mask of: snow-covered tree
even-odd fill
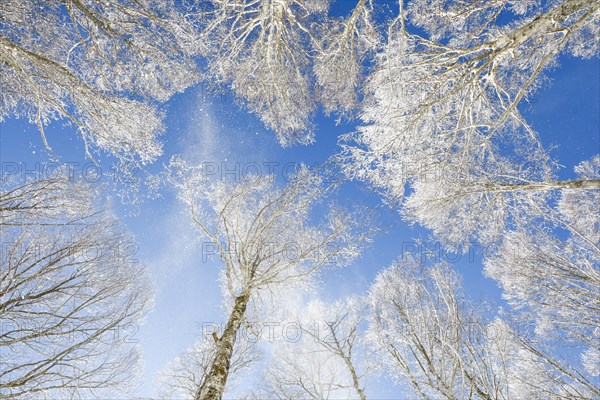
[[[360,328],[366,309],[363,299],[356,297],[351,297],[342,301],[327,303],[320,301],[311,301],[297,318],[293,337],[285,337],[274,344],[270,362],[265,373],[264,383],[251,398],[296,399],[366,399],[364,383],[364,378],[373,368],[368,362]]]
[[[422,223],[447,245],[455,249],[474,240],[486,245],[486,274],[499,282],[504,296],[514,308],[514,317],[535,320],[541,333],[570,341],[569,346],[588,345],[588,351],[597,352],[599,339],[597,311],[600,300],[597,292],[600,285],[599,219],[600,173],[600,155],[575,167],[580,177],[572,181],[518,182],[499,183],[496,176],[489,182],[485,176],[466,176],[461,179],[450,179],[437,186],[425,182],[416,184],[414,193],[408,197],[403,212],[411,219]]]
[[[490,389],[472,373],[466,350],[468,343],[467,330],[475,321],[472,316],[464,315],[458,277],[444,265],[440,265],[428,271],[414,259],[407,257],[402,263],[398,263],[380,273],[377,277],[370,291],[369,297],[371,309],[370,324],[368,337],[394,376],[406,378],[417,393],[424,397],[457,398],[463,392],[469,392],[469,387],[486,394]],[[478,354],[482,349],[476,349]]]
[[[53,120],[61,119],[76,125],[84,140],[88,154],[93,146],[108,151],[125,160],[147,162],[157,158],[162,148],[155,138],[163,131],[162,114],[157,111],[155,101],[165,101],[174,93],[182,90],[198,80],[195,63],[189,58],[197,52],[198,44],[192,27],[181,10],[166,2],[127,0],[110,1],[68,0],[55,2],[44,0],[7,0],[0,3],[0,122],[8,117],[25,117],[37,125],[45,142],[44,127]]]
[[[95,192],[87,185],[71,182],[67,172],[58,169],[51,176],[1,188],[0,197],[0,233],[2,238],[0,282],[0,398],[41,398],[121,397],[138,372],[140,354],[135,344],[135,334],[151,300],[151,284],[145,268],[134,259],[135,244],[114,219],[95,206]]]
[[[287,146],[298,143],[308,143],[314,140],[310,118],[317,106],[319,99],[323,99],[326,111],[344,111],[355,106],[356,96],[361,79],[363,69],[361,64],[366,54],[373,49],[377,41],[377,35],[371,23],[371,10],[370,1],[358,0],[352,15],[348,19],[332,20],[327,17],[330,0],[207,0],[196,13],[196,22],[203,44],[203,53],[207,60],[207,75],[217,82],[230,84],[234,92],[251,111],[258,114],[267,127],[275,131],[281,144]],[[319,86],[319,92],[315,93],[313,73]]]
[[[485,273],[499,281],[504,296],[517,310],[521,310],[526,318],[536,321],[540,333],[568,340],[569,346],[586,345],[587,351],[597,354],[600,350],[600,322],[598,310],[600,306],[600,220],[600,188],[595,190],[577,191],[562,189],[557,212],[548,209],[544,216],[548,223],[531,223],[506,233],[496,255],[485,261]],[[580,164],[576,169],[582,179],[592,180],[600,178],[600,155],[591,160]],[[588,373],[595,374],[594,367],[588,366]]]
[[[528,229],[534,220],[556,214],[553,206],[558,192],[567,193],[569,198],[594,197],[600,186],[598,177],[582,177],[573,180],[555,181],[546,169],[540,170],[535,162],[520,164],[513,163],[510,158],[503,158],[498,155],[494,160],[479,164],[480,170],[455,168],[452,162],[444,163],[447,169],[433,173],[423,173],[413,184],[414,191],[405,199],[401,212],[410,221],[418,222],[430,229],[444,244],[453,249],[457,249],[461,244],[465,249],[473,241],[486,245],[498,243],[508,229]],[[582,206],[582,202],[572,203],[572,209]],[[598,218],[591,217],[587,220],[593,220]]]
[[[389,200],[402,202],[401,212],[410,221],[422,224],[453,251],[466,250],[474,241],[486,246],[499,244],[498,252],[486,262],[486,273],[498,280],[514,310],[514,319],[534,319],[539,330],[554,338],[569,339],[569,346],[587,345],[581,356],[590,376],[598,372],[590,361],[597,354],[598,260],[598,209],[590,205],[597,201],[600,182],[596,173],[598,158],[579,166],[580,178],[562,181],[556,179],[553,162],[518,108],[545,82],[544,72],[555,64],[560,53],[582,57],[598,56],[599,50],[597,38],[600,27],[600,3],[577,0],[549,2],[417,0],[408,3],[400,1],[400,14],[390,25],[387,42],[368,81],[368,97],[363,106],[363,126],[346,141],[340,158],[348,176],[366,181],[384,192]],[[413,34],[415,25],[425,34]]]
[[[198,18],[202,40],[206,43],[205,52],[207,58],[209,74],[217,81],[231,82],[232,89],[247,105],[250,110],[257,113],[268,128],[275,129],[283,146],[298,142],[305,143],[312,141],[312,136],[309,131],[310,117],[316,106],[312,97],[309,71],[310,61],[309,23],[307,18],[316,12],[321,13],[326,10],[327,2],[278,0],[260,0],[248,2],[241,0],[210,0],[200,11]]]
[[[499,318],[487,321],[483,309],[478,309],[466,302],[458,276],[443,262],[429,268],[408,256],[379,274],[370,290],[369,299],[371,310],[368,338],[392,377],[408,382],[420,398],[471,399],[593,398],[599,394],[598,388],[576,370],[544,349],[541,338],[532,340]]]
[[[216,355],[204,384],[195,395],[197,399],[221,398],[228,376],[235,339],[245,318],[249,303],[259,310],[281,296],[286,296],[280,291],[308,284],[312,275],[324,266],[342,265],[359,254],[360,249],[366,239],[358,228],[359,224],[353,216],[337,208],[331,208],[321,224],[313,225],[311,211],[327,189],[319,176],[302,167],[284,188],[279,188],[273,176],[247,176],[239,181],[208,181],[201,166],[190,166],[176,157],[172,162],[170,168],[171,179],[179,191],[179,198],[189,209],[193,223],[197,227],[202,238],[207,238],[224,264],[222,275],[222,283],[226,297],[231,301],[229,318],[221,335],[216,344]]]
[[[341,157],[347,176],[367,181],[393,199],[402,198],[406,184],[419,179],[422,173],[431,174],[441,171],[454,175],[484,175],[502,178],[502,172],[490,168],[501,154],[517,165],[535,164],[537,180],[548,181],[549,164],[537,136],[524,119],[518,108],[544,81],[543,72],[555,63],[561,51],[584,57],[597,56],[599,48],[597,38],[600,27],[600,5],[596,2],[577,0],[550,2],[542,6],[536,1],[467,1],[419,0],[408,2],[408,8],[400,1],[400,14],[390,25],[387,43],[377,58],[375,70],[368,79],[367,90],[368,95],[362,110],[363,124],[356,133],[348,136]],[[423,36],[412,33],[410,27],[416,25],[427,33]],[[499,14],[512,16],[510,23],[498,23]],[[531,181],[531,176],[517,176]]]

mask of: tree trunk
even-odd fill
[[[343,357],[346,364],[351,374],[352,379],[354,388],[359,396],[359,400],[367,400],[366,396],[363,389],[360,384],[360,382],[353,364],[352,363],[347,357]]]
[[[222,398],[230,367],[234,343],[243,319],[250,296],[247,294],[243,294],[235,298],[235,303],[224,331],[221,337],[216,344],[217,348],[216,355],[211,367],[210,371],[203,384],[196,393],[195,400],[219,400]]]

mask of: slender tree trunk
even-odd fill
[[[359,379],[353,364],[352,363],[347,357],[343,357],[344,360],[351,374],[354,388],[359,396],[360,400],[367,400],[366,396],[362,387],[361,387]]]
[[[230,367],[234,343],[242,322],[250,296],[249,294],[242,294],[235,299],[235,303],[224,331],[221,337],[216,344],[217,348],[216,355],[212,365],[210,371],[203,384],[196,393],[195,400],[219,400],[222,398]]]

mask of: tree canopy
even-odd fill
[[[201,83],[233,92],[238,107],[256,115],[283,148],[318,143],[317,121],[329,117],[346,129],[326,163],[328,172],[302,166],[283,183],[272,174],[250,174],[235,179],[208,177],[204,166],[187,162],[184,155],[165,154],[172,160],[154,178],[161,195],[175,194],[194,230],[193,240],[218,259],[226,319],[223,330],[200,336],[161,374],[162,398],[219,399],[240,380],[230,379],[265,360],[262,384],[249,389],[245,398],[368,398],[369,378],[382,375],[407,387],[406,395],[429,399],[591,399],[600,397],[600,154],[567,165],[576,175],[562,180],[560,163],[546,143],[546,132],[535,130],[524,108],[552,78],[561,58],[588,59],[600,56],[600,1],[583,0],[352,0],[190,0],[175,2],[148,0],[3,0],[0,4],[0,122],[23,117],[36,126],[46,149],[53,148],[45,130],[58,120],[72,126],[81,137],[87,158],[104,151],[129,167],[154,163],[163,155],[166,109],[175,96]],[[0,231],[2,235],[0,286],[0,398],[78,398],[114,394],[131,386],[140,364],[138,348],[123,341],[123,329],[136,328],[150,308],[152,290],[146,267],[129,257],[134,238],[98,198],[108,190],[75,180],[60,168],[44,177],[0,181]],[[367,290],[337,301],[301,297],[319,288],[318,275],[328,267],[344,267],[356,261],[382,223],[363,209],[351,212],[329,200],[347,182],[366,185],[404,221],[422,227],[448,252],[460,254],[475,244],[485,247],[480,272],[496,282],[506,306],[475,301],[463,291],[460,273],[448,264],[403,256],[378,272]],[[252,323],[274,317],[299,323],[299,341],[280,340],[262,347],[241,335]],[[329,332],[325,339],[309,327],[316,320]],[[305,303],[293,310],[298,295]],[[526,335],[518,329],[533,326]]]

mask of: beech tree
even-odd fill
[[[69,0],[54,2],[43,0],[7,0],[0,5],[0,122],[8,117],[25,117],[38,126],[45,144],[49,147],[44,134],[44,127],[53,120],[63,119],[77,127],[84,141],[89,156],[92,147],[109,151],[124,160],[146,162],[154,160],[161,153],[161,146],[155,139],[163,130],[162,113],[156,110],[156,101],[164,101],[174,93],[183,90],[198,80],[195,63],[189,58],[197,52],[198,44],[194,31],[182,10],[163,2],[122,0],[114,1]]]
[[[472,241],[488,245],[500,242],[506,231],[520,229],[527,230],[536,225],[533,221],[546,219],[552,225],[560,225],[559,220],[564,220],[554,205],[558,194],[563,193],[569,198],[580,198],[595,197],[600,185],[599,176],[582,176],[577,179],[560,181],[555,179],[546,168],[540,169],[537,163],[512,164],[510,159],[498,157],[493,161],[485,162],[479,171],[457,169],[452,166],[437,173],[422,174],[413,184],[414,190],[403,202],[402,214],[410,221],[418,222],[430,229],[447,247],[458,250],[462,244],[464,250]],[[584,206],[585,202],[570,202],[570,209],[575,213],[578,207]],[[583,164],[599,163],[599,156]],[[592,225],[595,217],[587,217]],[[456,224],[458,218],[462,223]]]
[[[540,7],[536,1],[491,1],[473,2],[430,0],[409,1],[407,8],[401,0],[399,16],[389,25],[387,43],[376,59],[376,67],[368,79],[367,90],[368,95],[362,109],[363,126],[347,137],[340,158],[349,177],[367,181],[393,199],[402,199],[407,182],[419,181],[421,173],[431,173],[438,169],[450,174],[489,175],[502,177],[502,171],[492,170],[486,163],[506,154],[519,165],[536,164],[539,171],[544,171],[541,181],[547,181],[548,158],[536,135],[518,109],[544,81],[543,72],[555,63],[559,53],[569,53],[583,58],[598,55],[598,42],[591,39],[598,36],[600,7],[597,3],[580,0],[552,2]],[[512,23],[498,24],[500,13],[512,15]],[[415,25],[426,31],[425,36],[411,33],[409,25]]]
[[[598,312],[600,301],[600,224],[598,217],[600,209],[600,188],[595,190],[576,191],[568,189],[561,190],[558,210],[547,209],[544,215],[545,224],[539,217],[531,223],[506,233],[495,255],[485,260],[485,273],[499,281],[504,297],[518,310],[523,310],[524,318],[535,321],[540,332],[566,340],[570,347],[584,347],[582,358],[587,372],[593,376],[599,375],[596,363],[590,361],[600,352],[600,338]],[[600,178],[600,155],[592,160],[582,163],[576,169],[584,182]],[[556,230],[563,231],[564,235],[557,235]]]
[[[175,157],[170,166],[171,180],[179,191],[179,198],[189,208],[192,220],[202,237],[207,239],[224,264],[222,272],[222,283],[225,294],[231,302],[229,318],[223,331],[216,344],[216,355],[204,383],[195,394],[195,399],[208,399],[221,398],[227,381],[236,336],[245,319],[249,303],[259,310],[268,306],[270,299],[277,299],[279,291],[310,284],[309,278],[323,266],[343,265],[349,260],[358,255],[360,247],[367,237],[359,233],[357,223],[351,215],[338,209],[331,209],[323,223],[311,226],[310,212],[327,190],[319,177],[305,168],[300,169],[284,188],[278,188],[273,176],[246,176],[238,182],[225,181],[209,182],[200,167],[190,166]]]
[[[296,399],[320,399],[347,398],[366,399],[364,383],[364,379],[373,369],[366,356],[360,325],[363,319],[366,309],[363,299],[351,297],[331,304],[320,301],[310,302],[296,321],[294,336],[281,338],[274,345],[272,357],[264,376],[265,383],[249,398]]]
[[[435,189],[425,190],[421,187],[408,197],[404,211],[411,219],[421,222],[448,246],[458,249],[457,245],[478,241],[492,251],[485,251],[485,273],[499,282],[504,296],[515,309],[514,318],[535,321],[539,331],[568,342],[569,347],[588,346],[581,356],[587,359],[598,352],[597,310],[600,299],[598,292],[600,281],[598,241],[599,235],[598,203],[600,190],[600,155],[575,167],[579,177],[570,181],[560,181],[504,183],[486,181],[484,177],[467,177],[460,181],[452,181]],[[596,373],[595,368],[586,362],[588,373]],[[462,223],[456,224],[458,218]]]
[[[333,20],[327,17],[330,0],[260,0],[247,2],[242,0],[207,0],[196,13],[196,24],[203,46],[203,54],[207,60],[207,74],[217,82],[230,83],[233,91],[251,111],[258,114],[267,127],[275,131],[281,144],[287,146],[298,143],[303,144],[314,141],[311,118],[321,98],[327,112],[344,111],[355,106],[356,94],[362,75],[362,62],[367,53],[375,48],[377,35],[372,25],[370,1],[358,0],[352,15],[346,19]],[[315,84],[319,86],[320,94],[314,91]]]
[[[122,396],[138,372],[140,354],[134,343],[134,335],[151,301],[151,286],[145,267],[134,261],[135,244],[114,219],[95,206],[95,192],[89,186],[70,181],[66,172],[59,170],[50,176],[3,187],[0,196],[0,232],[2,236],[0,279],[0,398],[55,398],[108,397]]]
[[[572,398],[591,399],[600,392],[594,383],[570,365],[545,349],[543,337],[527,337],[501,318],[489,319],[484,318],[483,310],[470,305],[463,295],[459,278],[447,265],[440,263],[428,268],[413,258],[407,257],[379,274],[370,290],[369,299],[371,308],[370,325],[367,336],[391,376],[407,381],[420,398],[471,399],[511,399],[542,398],[563,399]]]

